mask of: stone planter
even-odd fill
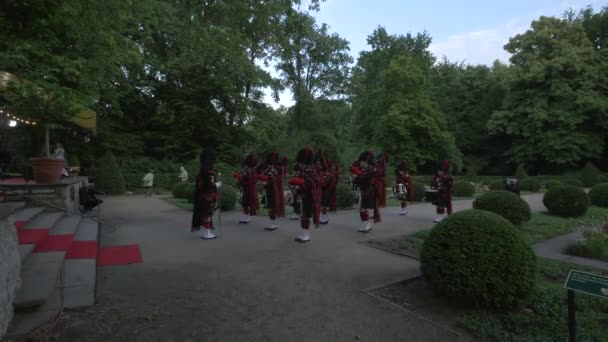
[[[60,183],[62,171],[66,163],[64,159],[46,158],[31,158],[30,161],[32,165],[33,173],[34,180],[39,184],[55,184]]]

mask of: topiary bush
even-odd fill
[[[538,180],[531,178],[528,178],[524,179],[519,182],[520,186],[520,190],[536,192],[540,190],[540,184]]]
[[[505,190],[505,184],[504,180],[494,180],[496,181],[492,181],[489,185],[490,190],[494,191],[497,190]]]
[[[588,194],[591,204],[602,207],[608,207],[608,183],[600,183],[592,187]]]
[[[519,165],[516,170],[515,173],[514,177],[518,179],[520,182],[525,179],[528,178],[528,175],[525,169],[522,165]]]
[[[561,185],[547,191],[543,198],[543,203],[550,213],[551,214],[563,217],[579,217],[585,214],[589,206],[589,198],[582,188],[570,185]]]
[[[582,170],[581,174],[580,179],[584,187],[591,187],[598,183],[599,183],[601,174],[600,170],[592,163],[588,162],[584,167]]]
[[[184,198],[188,200],[190,202],[188,203],[193,203],[195,190],[195,184],[193,183],[188,183],[184,190]]]
[[[221,188],[220,187],[221,195],[221,210],[223,211],[227,211],[233,209],[236,205],[238,198],[237,192],[235,188],[232,186],[223,184]]]
[[[95,185],[97,189],[108,194],[123,194],[125,191],[125,182],[116,160],[112,152],[108,150],[105,154],[96,160],[95,167],[96,172]]]
[[[348,185],[343,183],[338,183],[336,190],[336,206],[339,208],[352,208],[354,204],[354,197],[353,193]]]
[[[413,182],[414,188],[414,201],[419,202],[424,200],[426,189],[424,184],[420,182]]]
[[[474,195],[475,193],[475,186],[467,182],[455,182],[453,185],[453,192],[454,196],[466,197],[470,197]]]
[[[188,183],[184,182],[178,182],[173,186],[172,191],[173,197],[178,198],[186,198],[185,196],[185,192],[186,188],[188,185]]]
[[[521,223],[529,221],[531,217],[531,210],[529,204],[519,196],[509,191],[500,190],[488,192],[477,198],[473,203],[473,208],[482,210],[486,210],[497,214],[505,218],[515,225],[520,225]]]
[[[564,184],[560,181],[556,180],[548,180],[545,184],[545,189],[547,189],[548,190],[561,185]]]
[[[533,251],[516,229],[508,220],[494,213],[483,210],[472,209],[459,212],[450,216],[435,226],[424,243],[421,255],[421,269],[423,274],[437,293],[460,302],[495,309],[506,309],[516,306],[526,299],[533,290],[536,278],[536,257]]]
[[[563,184],[579,187],[583,188],[583,184],[579,179],[573,178],[567,178],[562,181]]]

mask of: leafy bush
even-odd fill
[[[108,194],[123,194],[125,191],[125,182],[122,174],[118,166],[118,164],[112,152],[108,150],[104,155],[97,159],[95,168],[96,172],[95,185],[97,189]]]
[[[591,187],[596,184],[599,183],[601,174],[600,170],[594,165],[590,162],[588,162],[582,170],[580,179],[581,179],[583,186],[587,187]]]
[[[80,161],[78,157],[78,155],[70,153],[71,154],[67,154],[67,156],[68,166],[72,167],[76,167],[80,166]]]
[[[515,173],[514,177],[521,181],[528,178],[528,175],[525,169],[522,165],[519,165],[516,170]]]
[[[337,191],[336,196],[337,196],[336,200],[336,204],[338,208],[352,208],[354,204],[354,196],[351,189],[348,185],[343,183],[338,183],[336,191]]]
[[[563,184],[579,187],[583,187],[583,184],[579,179],[575,178],[567,178],[563,180]]]
[[[533,290],[536,277],[536,256],[513,225],[503,217],[488,211],[472,209],[459,212],[447,218],[435,226],[424,243],[421,255],[421,271],[437,293],[464,303],[497,309],[506,309],[521,303]]]
[[[236,189],[232,186],[223,184],[221,188],[220,187],[221,199],[221,210],[223,211],[227,211],[233,209],[237,203],[238,197]]]
[[[545,188],[548,190],[561,185],[564,184],[560,181],[556,180],[548,180],[545,184]]]
[[[589,198],[582,188],[569,185],[561,185],[547,191],[543,198],[543,203],[551,214],[563,217],[579,217],[585,214],[589,206]]]
[[[159,188],[168,190],[172,189],[175,184],[179,182],[179,180],[176,173],[165,173],[161,174],[155,174],[154,180],[154,184],[155,188]]]
[[[414,188],[414,201],[419,202],[424,200],[426,189],[424,184],[420,182],[413,182]]]
[[[593,186],[588,195],[590,200],[591,204],[602,207],[608,207],[608,183],[601,183]]]
[[[195,190],[195,184],[193,183],[187,183],[189,184],[185,187],[184,194],[184,198],[188,200],[191,203],[193,203]]]
[[[486,210],[497,214],[509,220],[512,224],[517,225],[530,220],[531,216],[531,210],[529,204],[519,196],[509,191],[497,190],[499,191],[494,191],[488,192],[477,198],[473,203],[473,208],[482,210]]]
[[[173,186],[172,191],[173,197],[178,198],[186,198],[185,196],[185,192],[186,188],[188,185],[188,183],[184,182],[178,182]]]
[[[497,190],[505,190],[505,184],[504,180],[494,180],[496,181],[492,181],[489,185],[490,190],[494,191]]]
[[[540,190],[540,184],[538,180],[537,179],[529,178],[525,178],[527,179],[520,180],[519,185],[520,183],[520,189],[526,191],[530,191],[535,192]]]
[[[589,232],[585,232],[584,236],[585,238],[578,241],[574,242],[567,246],[566,251],[567,254],[583,257],[600,259],[604,260],[608,259],[608,232],[600,231],[591,231]]]
[[[474,195],[475,193],[475,186],[467,182],[457,182],[453,184],[453,193],[455,196],[466,197],[470,197]]]
[[[145,174],[151,170],[154,170],[155,174],[173,174],[177,175],[179,171],[179,164],[169,160],[158,160],[146,157],[133,158],[129,157],[121,160],[120,165],[124,173],[141,174]]]

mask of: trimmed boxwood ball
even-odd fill
[[[556,180],[548,180],[545,184],[545,188],[548,190],[561,185],[564,184],[560,181]]]
[[[223,211],[227,211],[233,209],[236,205],[238,198],[237,192],[235,188],[229,185],[223,185],[220,189],[221,197],[221,210]]]
[[[491,212],[483,210],[472,209],[459,212],[447,218],[435,226],[424,243],[421,255],[421,267],[422,273],[436,292],[450,299],[475,306],[497,309],[506,309],[516,306],[526,299],[533,289],[536,278],[536,256],[514,226],[504,218]]]
[[[505,190],[505,181],[503,180],[494,180],[496,181],[492,181],[489,185],[490,190],[494,191],[497,190]]]
[[[586,187],[591,187],[600,182],[600,178],[601,172],[592,162],[588,162],[582,170],[580,177],[582,184]]]
[[[561,185],[547,191],[543,198],[543,203],[550,213],[551,214],[563,217],[579,217],[585,215],[586,212],[589,206],[589,198],[582,188],[570,185]]]
[[[591,204],[602,207],[608,207],[608,183],[601,183],[593,186],[588,195],[590,200]]]
[[[178,198],[185,198],[185,191],[188,184],[189,183],[184,182],[180,182],[178,183],[177,183],[173,186],[172,191],[173,197]]]
[[[189,184],[185,187],[184,194],[184,198],[188,200],[189,203],[193,203],[194,202],[195,184],[193,183],[187,183]]]
[[[535,179],[531,178],[527,178],[520,181],[520,190],[528,191],[532,191],[535,192],[540,190],[540,183]]]
[[[341,209],[346,208],[352,208],[354,204],[354,195],[351,189],[348,185],[343,183],[339,183],[336,188],[336,206]]]
[[[470,197],[474,195],[475,193],[475,186],[467,182],[457,182],[453,184],[453,192],[454,196],[466,197]]]
[[[509,191],[492,191],[484,194],[473,201],[473,208],[482,210],[486,210],[497,214],[509,220],[512,224],[517,225],[530,220],[531,216],[531,210],[529,204],[519,196]]]
[[[424,184],[420,182],[415,182],[413,183],[414,187],[414,201],[418,202],[423,201],[426,193],[426,189]]]
[[[567,178],[563,180],[563,184],[570,185],[578,187],[583,187],[583,183],[578,179],[574,178]]]

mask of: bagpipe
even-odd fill
[[[386,165],[388,161],[388,155],[385,153],[381,153],[378,157],[373,160],[368,165],[364,170],[358,167],[359,159],[351,164],[350,171],[352,191],[359,191],[359,186],[356,180],[362,177],[367,177],[380,176],[384,177],[386,172]]]

